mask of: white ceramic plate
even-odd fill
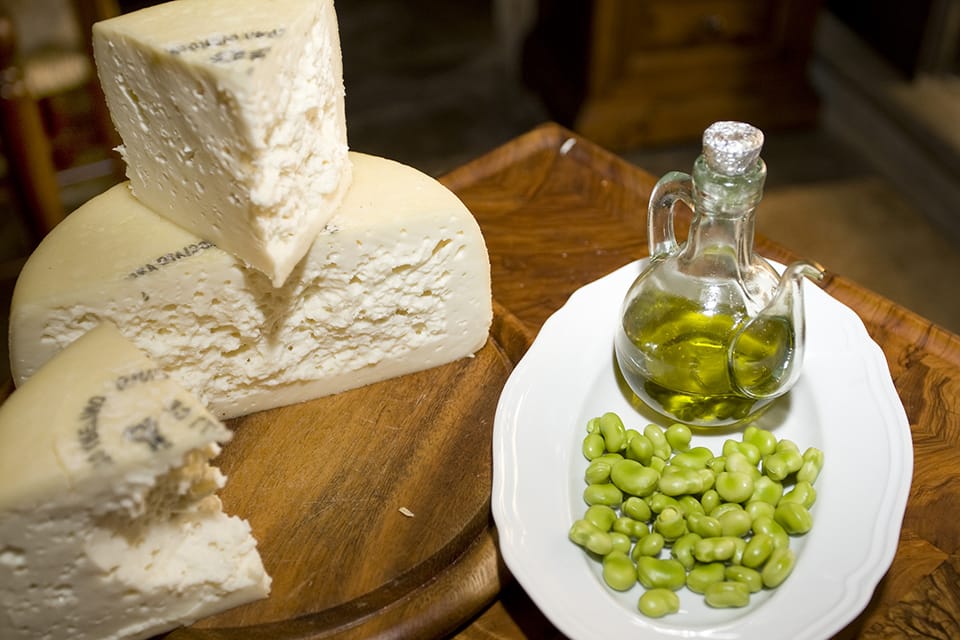
[[[808,534],[791,540],[799,559],[791,576],[778,589],[754,594],[748,608],[719,610],[707,607],[698,594],[680,590],[681,612],[656,620],[643,617],[635,608],[643,587],[636,585],[627,593],[617,593],[603,585],[598,564],[567,539],[568,527],[586,510],[581,498],[586,461],[579,452],[587,420],[609,410],[619,413],[629,427],[645,426],[654,416],[639,414],[617,384],[612,343],[621,301],[643,264],[637,261],[575,292],[566,304],[545,323],[533,345],[515,369],[501,395],[495,419],[492,505],[502,553],[507,566],[543,613],[570,638],[827,638],[845,626],[864,608],[895,554],[912,474],[912,444],[908,422],[882,354],[855,313],[815,286],[805,284],[808,349],[801,378],[790,394],[778,400],[756,423],[805,448],[812,445],[825,451],[825,466],[817,481],[818,499],[812,510],[816,524]],[[695,436],[694,442],[718,451],[730,432]]]

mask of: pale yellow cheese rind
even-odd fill
[[[0,470],[9,481],[0,482],[0,511],[14,505],[39,504],[61,493],[67,493],[82,483],[98,482],[113,483],[115,476],[143,469],[145,464],[161,470],[179,464],[186,452],[215,442],[227,442],[233,436],[206,408],[109,324],[101,324],[77,340],[22,385],[0,407]],[[154,418],[153,433],[164,432],[163,445],[151,450],[148,430],[140,429],[145,444],[133,446],[137,424],[147,418]],[[130,428],[127,433],[116,427],[122,420]],[[167,408],[186,413],[179,419]]]
[[[103,322],[70,344],[0,405],[0,638],[7,640],[141,640],[269,594],[270,584],[248,522],[224,513],[216,493],[226,480],[209,462],[232,435],[210,412],[109,324]]]
[[[309,252],[282,288],[274,288],[268,278],[223,251],[159,217],[130,196],[126,186],[120,184],[74,212],[41,243],[22,270],[12,299],[10,345],[12,374],[17,385],[30,378],[42,364],[101,319],[109,320],[173,377],[203,400],[217,417],[231,417],[306,400],[443,364],[476,352],[486,343],[492,318],[489,257],[478,224],[461,200],[431,177],[401,163],[353,152],[354,180],[336,216],[316,238]]]

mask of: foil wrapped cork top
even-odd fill
[[[762,131],[747,123],[731,121],[720,121],[709,126],[703,134],[703,153],[709,167],[716,172],[730,176],[744,175],[754,167],[760,155],[764,139]]]

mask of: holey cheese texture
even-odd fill
[[[135,196],[162,215],[238,257],[268,276],[276,287],[282,284],[336,208],[350,182],[351,168],[348,158],[341,56],[337,22],[332,0],[174,0],[94,24],[94,48],[99,77],[112,118],[123,142],[121,150]]]
[[[356,176],[335,219],[325,228],[282,288],[274,288],[267,278],[217,248],[152,213],[133,198],[125,184],[118,185],[72,213],[45,238],[23,267],[11,303],[10,330],[11,369],[17,385],[31,377],[41,365],[101,320],[109,320],[221,417],[227,418],[315,398],[439,365],[476,353],[486,342],[492,318],[489,260],[481,232],[473,216],[452,192],[417,170],[386,159],[351,152]]]
[[[247,522],[224,514],[216,493],[226,478],[208,462],[232,433],[112,326],[104,323],[75,341],[0,405],[0,562],[0,636],[3,640],[145,638],[268,594],[270,585]]]

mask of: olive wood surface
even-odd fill
[[[498,559],[490,521],[491,430],[500,388],[531,341],[523,326],[497,303],[489,340],[477,354],[446,365],[304,403],[249,415],[230,421],[234,436],[216,462],[230,480],[220,494],[226,512],[248,518],[266,569],[273,579],[270,597],[225,612],[165,635],[168,640],[354,638],[417,638],[446,635],[496,597],[504,573]]]
[[[230,478],[222,496],[226,511],[248,518],[274,583],[269,599],[242,606],[166,635],[167,640],[190,640],[455,637],[462,640],[563,638],[510,576],[497,552],[496,533],[490,517],[493,417],[501,388],[545,320],[578,288],[646,254],[645,210],[654,177],[557,125],[545,124],[445,176],[442,181],[462,198],[480,222],[490,253],[495,314],[489,341],[476,357],[323,399],[232,420],[235,437],[217,461]],[[911,425],[915,460],[914,476],[896,558],[867,607],[837,638],[960,638],[960,374],[960,337],[832,272],[823,283],[827,292],[856,311],[884,352]],[[783,263],[798,258],[785,248],[757,237],[758,251]]]
[[[447,175],[443,180],[465,201],[480,222],[491,256],[494,297],[535,334],[548,316],[558,309],[575,290],[627,263],[647,255],[646,206],[655,178],[559,126],[547,123]],[[822,287],[860,316],[872,338],[882,347],[911,426],[915,464],[911,488],[896,557],[866,608],[836,638],[960,638],[960,358],[960,337],[839,275],[828,272]],[[516,582],[508,581],[496,601],[455,635],[460,640],[563,637],[538,610]],[[760,236],[755,243],[759,253],[784,263],[800,257]]]

